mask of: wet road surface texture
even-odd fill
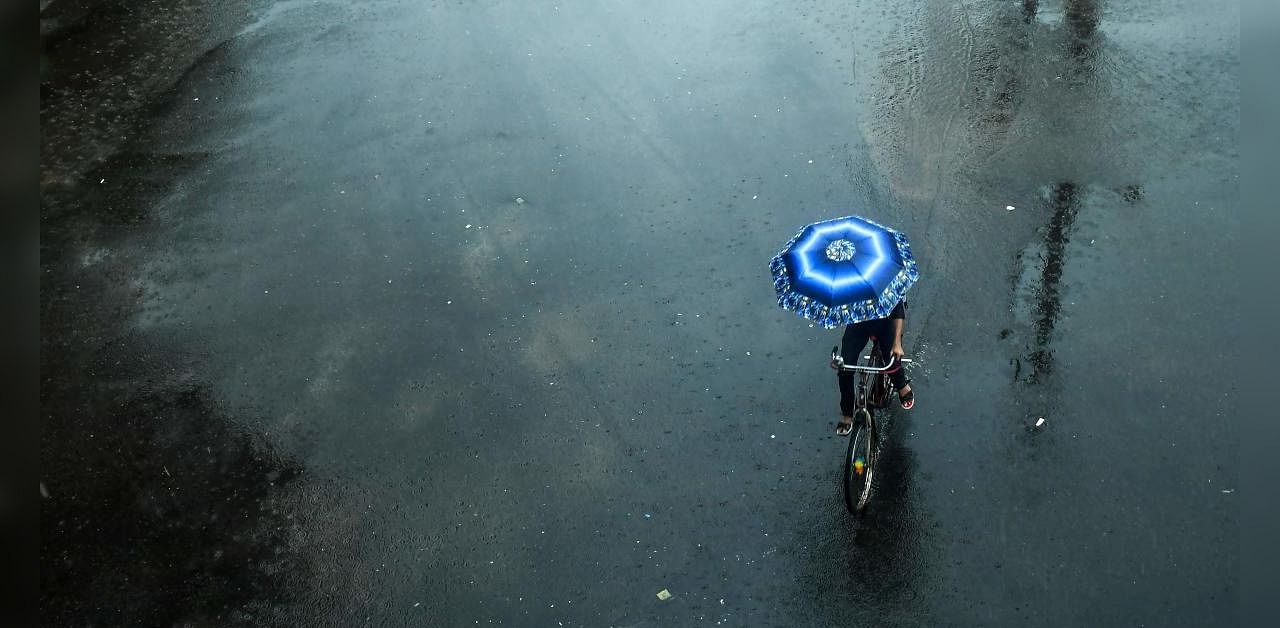
[[[939,2],[522,2],[302,1],[150,5],[52,0],[44,10],[43,108],[42,620],[49,625],[1110,625],[1199,626],[1235,623],[1238,549],[1232,347],[1236,331],[1237,9],[1233,3]],[[838,392],[824,358],[840,336],[775,308],[767,260],[804,223],[856,212],[909,233],[923,278],[913,291],[906,343],[919,402],[911,413],[893,410],[871,509],[857,520],[844,511],[837,483],[844,440],[832,435]]]

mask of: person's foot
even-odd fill
[[[852,417],[842,417],[836,426],[835,433],[839,436],[846,436],[850,434],[853,426],[853,421]]]
[[[909,411],[914,405],[914,394],[909,384],[899,390],[899,397],[902,408]]]

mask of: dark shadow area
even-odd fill
[[[85,176],[87,183],[79,197],[77,211],[85,211],[104,224],[133,224],[143,222],[147,217],[147,210],[170,188],[170,182],[179,179],[203,162],[207,155],[195,154],[174,154],[140,151],[123,151],[115,154],[102,164],[90,169]]]
[[[303,467],[245,428],[259,418],[230,416],[200,381],[192,361],[129,327],[139,296],[129,287],[134,271],[127,256],[111,256],[85,271],[79,258],[83,235],[118,220],[118,210],[104,213],[92,198],[75,203],[76,211],[43,223],[42,256],[40,398],[41,436],[40,607],[41,625],[185,625],[208,626],[288,624],[319,577],[316,545],[332,540],[317,538],[316,523],[345,530],[342,519],[319,521],[316,513],[343,513],[325,482],[304,481]],[[109,199],[123,209],[146,206],[143,198],[166,191],[160,183],[121,188]]]
[[[249,2],[214,4],[191,0],[141,6],[120,0],[53,0],[41,6],[40,16],[41,219],[67,211],[66,205],[78,203],[81,194],[100,194],[93,186],[121,184],[101,175],[137,166],[136,159],[152,151],[150,146],[135,146],[149,122],[169,104],[174,89],[185,76],[225,51],[225,43],[234,35],[237,25],[247,21]],[[117,157],[117,152],[134,143],[134,156]]]
[[[299,481],[303,468],[237,428],[217,411],[207,391],[196,385],[148,393],[130,385],[104,386],[88,380],[75,386],[49,372],[58,365],[47,361],[42,409],[46,418],[42,443],[42,498],[40,604],[43,625],[234,625],[268,624],[271,607],[296,605],[299,589],[288,584],[308,581],[315,576],[307,559],[294,546],[304,519],[291,512],[289,493]]]
[[[130,284],[135,272],[127,255],[112,256],[81,269],[82,232],[100,229],[115,216],[70,214],[61,221],[46,221],[42,243],[40,402],[40,616],[42,625],[250,626],[295,625],[299,617],[340,613],[348,609],[320,610],[309,604],[321,583],[356,570],[352,563],[361,540],[354,532],[356,515],[332,481],[304,474],[303,466],[247,427],[263,423],[261,417],[232,415],[200,380],[197,359],[175,353],[163,340],[139,333],[130,326],[140,298]],[[115,199],[125,208],[141,205],[139,197],[164,191],[163,187],[123,189]],[[348,590],[343,575],[331,593]],[[84,212],[95,213],[95,203],[84,202]],[[85,229],[66,229],[68,223],[87,225]]]
[[[40,402],[41,429],[40,608],[43,625],[277,625],[306,612],[303,603],[322,574],[317,560],[325,546],[349,532],[343,509],[327,481],[305,476],[301,465],[243,426],[255,425],[257,417],[235,417],[220,405],[198,378],[192,357],[180,356],[162,342],[137,333],[128,324],[137,308],[137,294],[128,288],[133,271],[126,258],[108,258],[84,272],[78,258],[79,239],[59,221],[46,220],[42,251]],[[124,189],[116,199],[125,207],[142,206],[140,189]],[[101,226],[93,216],[69,215],[65,221]],[[327,563],[325,569],[346,570],[352,565]],[[83,202],[83,211],[93,213],[93,202]]]
[[[217,30],[202,23],[210,17],[200,3],[181,2],[144,13],[122,2],[68,2],[52,1],[42,14],[41,122],[42,130],[40,348],[40,624],[52,626],[172,626],[293,625],[298,617],[320,612],[306,605],[318,580],[351,567],[322,549],[351,533],[336,491],[322,479],[304,480],[303,466],[245,427],[260,418],[231,415],[200,380],[194,360],[131,328],[139,297],[134,256],[122,250],[85,262],[86,252],[115,245],[122,227],[144,230],[151,205],[170,191],[172,182],[201,164],[205,156],[161,153],[146,140],[148,119],[170,105],[176,83],[208,53],[200,44]]]

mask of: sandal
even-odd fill
[[[852,432],[853,424],[852,420],[848,422],[841,421],[837,423],[835,431],[836,435],[841,436],[848,436]]]
[[[901,407],[905,410],[910,410],[914,405],[914,390],[910,390],[904,395],[899,393]],[[911,380],[907,380],[904,384],[904,386],[909,385]]]

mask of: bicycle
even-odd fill
[[[878,455],[880,434],[871,410],[887,408],[892,394],[889,379],[885,374],[895,369],[896,356],[891,356],[888,364],[884,364],[877,340],[872,336],[870,355],[863,356],[857,365],[846,365],[838,347],[832,347],[831,367],[839,371],[851,371],[857,374],[855,398],[854,425],[846,455],[842,462],[842,478],[845,504],[850,514],[857,514],[864,509],[869,499],[875,465]],[[912,360],[903,358],[900,363],[906,364]]]

